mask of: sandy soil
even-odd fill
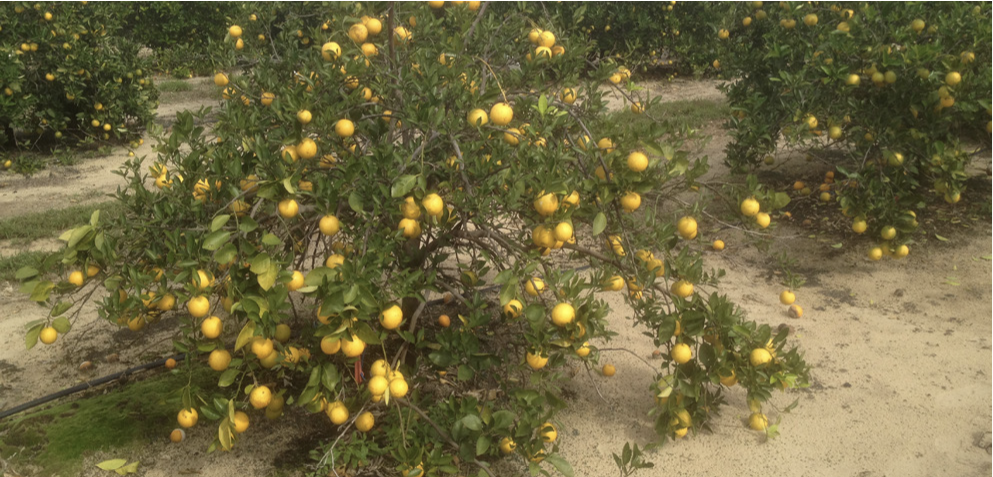
[[[799,225],[804,217],[795,217],[794,223],[781,222],[772,232],[770,250],[796,258],[808,283],[796,293],[805,313],[801,319],[789,319],[777,296],[782,289],[772,252],[759,250],[743,232],[703,219],[700,246],[718,237],[728,244],[724,253],[707,252],[707,265],[728,272],[720,289],[759,323],[791,325],[812,369],[812,387],[776,395],[766,410],[773,422],[781,417],[780,438],[766,442],[763,435],[748,430],[743,422],[748,412],[742,388],[728,391],[729,405],[713,423],[714,434],[694,435],[646,455],[657,467],[635,475],[855,475],[860,476],[991,475],[991,346],[993,303],[990,256],[993,244],[989,222],[952,234],[948,243],[931,240],[902,261],[867,262],[864,258],[866,243],[855,241],[835,250],[829,237],[819,236]],[[625,441],[644,445],[656,439],[648,412],[653,404],[648,385],[655,379],[661,362],[652,360],[653,345],[630,322],[631,311],[616,293],[605,297],[615,311],[611,318],[618,337],[600,347],[625,348],[633,352],[604,352],[602,360],[616,365],[619,373],[611,379],[582,372],[567,386],[571,407],[559,417],[562,451],[581,477],[617,474],[611,453],[620,453]],[[76,325],[82,334],[43,350],[23,351],[23,325],[45,312],[23,298],[12,285],[0,285],[0,302],[6,312],[0,319],[0,409],[139,362],[162,347],[168,322],[141,338],[126,330],[108,334],[113,327],[86,311]],[[202,429],[179,446],[162,440],[127,453],[142,462],[143,476],[194,475],[207,476],[297,474],[274,464],[285,452],[299,447],[301,435],[314,431],[313,422],[303,418],[300,427],[254,423],[247,436],[262,439],[266,444],[208,456],[205,450],[213,436]],[[86,177],[83,188],[110,192],[120,178],[108,172],[123,161],[124,152],[98,166],[88,161],[60,183]],[[24,197],[45,197],[44,188],[68,198],[58,186],[25,184],[0,188],[0,209]],[[675,81],[672,98],[711,97],[714,85]],[[713,178],[727,172],[719,163],[726,138],[717,136],[701,153],[711,156]],[[776,167],[772,175],[820,174],[819,165],[800,162]],[[123,347],[137,350],[109,364],[104,357]],[[98,368],[85,377],[76,368],[85,359],[93,360]],[[772,406],[783,407],[798,398],[799,406],[788,415],[779,415]],[[500,475],[524,475],[509,462]],[[87,456],[88,464],[123,454]],[[301,454],[297,464],[309,464]],[[105,475],[91,469],[87,475]]]

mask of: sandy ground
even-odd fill
[[[812,370],[812,387],[776,395],[771,404],[780,408],[799,398],[799,407],[782,417],[769,405],[765,410],[773,421],[781,417],[780,438],[766,442],[763,435],[747,430],[744,389],[729,390],[729,405],[713,423],[714,434],[690,436],[646,455],[657,467],[635,475],[807,475],[844,476],[991,475],[991,313],[991,228],[987,222],[954,234],[946,244],[931,240],[904,260],[873,263],[864,260],[865,243],[857,242],[835,250],[825,238],[810,238],[797,216],[795,222],[778,224],[771,249],[797,258],[808,283],[796,293],[806,312],[802,319],[790,319],[778,301],[781,286],[771,252],[758,250],[742,232],[701,219],[702,245],[720,237],[728,246],[724,253],[707,252],[707,265],[728,272],[720,289],[759,323],[790,324]],[[562,451],[580,476],[614,475],[617,471],[610,453],[619,453],[627,441],[644,445],[656,439],[648,412],[653,404],[648,386],[655,379],[661,362],[651,360],[653,346],[629,320],[631,313],[617,293],[605,297],[615,311],[611,318],[618,337],[600,347],[624,347],[653,366],[626,352],[605,352],[602,361],[617,365],[618,373],[612,378],[580,373],[568,386],[571,407],[559,417]],[[0,300],[6,313],[0,319],[0,409],[139,362],[160,348],[168,323],[141,337],[99,321],[92,312],[85,312],[75,326],[86,331],[86,346],[76,339],[61,341],[49,348],[23,351],[23,325],[45,312],[22,297],[13,286],[0,284]],[[305,419],[301,428],[259,423],[248,430],[265,444],[207,456],[210,433],[199,432],[179,446],[160,441],[130,452],[130,458],[141,460],[143,476],[296,475],[273,464],[286,451],[299,447],[301,434],[315,430]],[[126,150],[113,156],[83,163],[73,171],[51,171],[62,180],[52,185],[39,178],[5,183],[0,189],[0,212],[28,197],[44,199],[38,206],[55,203],[46,198],[50,193],[66,201],[65,183],[80,183],[79,189],[111,192],[121,178],[109,172],[123,162]],[[674,99],[720,97],[711,84],[677,81],[664,87]],[[711,157],[713,178],[726,172],[719,163],[726,138],[717,136],[703,152]],[[775,170],[782,174],[811,174],[815,164],[793,163]],[[106,363],[105,356],[126,348],[135,349],[116,363]],[[85,359],[93,360],[98,368],[85,376],[75,368]],[[510,463],[499,475],[524,475]],[[120,454],[87,456],[92,464]],[[106,475],[90,469],[86,475]]]

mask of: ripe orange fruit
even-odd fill
[[[248,429],[249,425],[249,418],[247,414],[241,411],[236,411],[233,422],[236,433],[243,433]]]
[[[438,324],[443,327],[448,328],[451,324],[451,320],[449,316],[444,314],[439,316],[438,320]]]
[[[212,316],[203,321],[201,324],[201,330],[205,338],[210,339],[215,339],[219,337],[223,330],[223,324],[220,318]]]
[[[602,374],[607,377],[611,377],[615,375],[616,373],[616,368],[611,364],[605,364],[602,368]]]
[[[359,338],[353,335],[350,340],[346,339],[342,340],[341,345],[341,350],[344,355],[349,358],[359,357],[362,353],[367,345]]]
[[[166,360],[165,365],[166,369],[172,370],[173,369],[177,366],[177,362],[174,358],[170,358]]]
[[[208,358],[208,365],[214,370],[219,372],[227,369],[232,359],[230,352],[224,349],[216,349],[211,352]]]
[[[198,418],[198,414],[195,408],[185,409],[179,411],[177,418],[178,424],[183,428],[190,428],[197,424]]]
[[[534,370],[538,370],[546,366],[549,359],[550,358],[542,356],[539,354],[534,354],[529,351],[526,355],[526,361],[529,366]]]
[[[39,340],[44,344],[49,345],[55,342],[58,336],[58,331],[53,327],[49,326],[42,329],[39,335]]]
[[[354,423],[356,429],[361,432],[368,432],[373,428],[375,423],[375,419],[372,413],[367,411],[359,415],[356,419]]]
[[[185,432],[181,429],[174,429],[170,434],[170,441],[174,443],[178,443],[185,439]]]
[[[250,404],[256,409],[262,409],[268,406],[272,399],[272,391],[266,386],[257,386],[252,389],[249,398]]]
[[[328,355],[332,355],[337,353],[341,348],[341,340],[328,335],[322,338],[320,345],[322,352]]]

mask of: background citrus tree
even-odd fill
[[[138,57],[138,45],[120,33],[124,7],[120,5],[53,2],[9,2],[0,5],[0,53],[4,58],[0,71],[0,147],[24,149],[52,141],[103,141],[135,137],[151,119],[158,95],[150,76],[146,62]]]
[[[177,390],[178,423],[194,429],[201,416],[215,422],[217,437],[211,449],[230,449],[253,419],[278,418],[289,404],[325,414],[340,436],[315,453],[321,471],[393,466],[406,475],[453,473],[468,465],[491,475],[490,462],[503,455],[521,455],[534,473],[547,473],[542,461],[569,476],[573,470],[559,457],[555,413],[566,406],[559,389],[571,365],[593,366],[601,356],[595,344],[611,337],[604,293],[623,293],[637,322],[664,352],[657,380],[646,397],[658,403],[653,416],[660,437],[678,438],[705,426],[723,402],[722,392],[739,383],[748,390],[752,429],[775,432],[761,408],[774,391],[807,384],[807,366],[784,332],[746,320],[743,311],[717,292],[719,272],[704,270],[700,253],[709,247],[692,210],[673,205],[707,169],[705,159],[689,159],[686,133],[662,121],[617,122],[606,110],[603,87],[616,88],[642,111],[658,100],[630,95],[631,71],[609,61],[591,62],[584,37],[561,27],[563,19],[532,5],[427,2],[320,6],[256,4],[231,21],[220,55],[233,55],[254,63],[239,76],[218,72],[214,79],[226,99],[210,132],[195,120],[207,112],[181,113],[170,133],[161,137],[152,163],[130,160],[121,172],[128,184],[117,196],[127,211],[120,217],[99,217],[64,234],[65,252],[17,274],[33,300],[52,307],[51,317],[28,331],[27,344],[52,343],[72,328],[69,313],[91,296],[103,296],[98,312],[110,322],[140,332],[148,321],[173,320],[176,350],[186,354],[187,369],[205,364],[217,372],[218,388],[210,391]]]
[[[719,22],[730,14],[727,5],[721,2],[668,2],[564,2],[549,6],[558,10],[567,24],[572,24],[593,43],[591,51],[597,56],[622,58],[626,65],[636,71],[689,75],[717,74],[713,63],[719,44],[716,34]]]
[[[770,156],[778,146],[802,152],[836,167],[816,190],[797,182],[796,193],[816,196],[823,202],[837,202],[842,213],[851,219],[853,232],[877,234],[880,243],[868,252],[874,261],[885,255],[906,256],[919,214],[935,196],[953,205],[960,200],[968,164],[975,151],[989,150],[991,78],[989,40],[991,34],[989,5],[972,3],[902,3],[882,4],[855,2],[796,3],[735,2],[732,18],[722,24],[717,36],[723,45],[717,58],[723,74],[732,80],[724,86],[734,115],[728,124],[733,141],[727,146],[727,161],[739,170],[773,161]]]

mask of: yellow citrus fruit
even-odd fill
[[[550,422],[545,422],[540,429],[540,435],[543,442],[547,443],[551,443],[556,441],[558,436],[556,427]]]
[[[688,240],[695,238],[697,234],[698,226],[696,220],[692,217],[686,216],[679,219],[677,223],[677,229],[680,236],[685,239]]]
[[[298,214],[299,210],[299,204],[293,199],[285,199],[278,203],[278,211],[279,215],[285,219],[290,219],[294,217]]]
[[[945,78],[946,85],[953,87],[957,85],[961,82],[961,77],[960,73],[952,71],[948,73]]]
[[[510,123],[513,118],[513,109],[506,103],[497,103],[490,109],[489,116],[490,120],[497,126],[504,126]]]
[[[672,360],[678,364],[684,364],[688,362],[692,359],[692,351],[688,344],[682,343],[678,343],[674,345],[671,351],[671,356]]]
[[[712,245],[714,251],[723,251],[725,247],[725,243],[721,240],[715,240]]]
[[[196,410],[192,408],[190,409],[184,409],[179,412],[177,418],[178,424],[183,428],[190,428],[197,424],[198,418],[198,414]]]
[[[868,253],[869,260],[877,261],[881,259],[883,255],[883,251],[882,251],[881,247],[872,247]]]
[[[210,354],[208,358],[208,363],[211,368],[216,371],[223,371],[227,369],[232,359],[230,353],[225,349],[215,349]]]
[[[84,281],[84,275],[82,271],[74,271],[70,273],[68,280],[72,285],[79,287],[83,285]]]
[[[320,345],[322,352],[328,355],[332,355],[337,353],[341,348],[341,340],[329,335],[322,338]]]
[[[365,42],[368,37],[368,30],[366,26],[360,23],[356,23],[349,28],[348,33],[348,37],[354,42],[358,44]]]
[[[421,228],[419,224],[416,220],[410,219],[401,219],[398,225],[398,230],[401,230],[404,237],[410,239],[415,238],[420,236],[421,232]]]
[[[368,381],[367,388],[372,395],[383,395],[386,391],[389,385],[389,383],[385,376],[374,376]]]
[[[412,35],[410,31],[403,26],[399,26],[394,29],[394,37],[398,42],[403,43],[410,39]],[[414,22],[412,21],[410,26],[414,26]],[[410,18],[413,19],[413,17]]]
[[[255,386],[250,393],[249,398],[250,404],[256,409],[262,409],[268,406],[272,399],[272,392],[267,386],[261,385],[263,386]]]
[[[537,212],[542,216],[549,216],[555,213],[559,207],[559,201],[557,197],[554,193],[541,194],[538,199],[535,200],[533,204]]]
[[[338,233],[340,229],[340,223],[336,216],[332,215],[326,215],[320,219],[319,224],[319,228],[322,234],[326,236],[332,236]]]
[[[236,38],[240,37],[241,36],[243,32],[241,27],[237,25],[233,25],[229,28],[228,32],[231,37]]]
[[[607,377],[611,377],[615,375],[616,373],[616,368],[611,364],[605,364],[602,368],[602,374]]]
[[[174,429],[170,434],[170,441],[174,443],[178,443],[185,439],[185,432],[181,429]]]
[[[331,421],[334,425],[340,425],[346,422],[349,416],[349,411],[342,401],[334,401],[328,405],[326,413]]]
[[[519,300],[513,299],[503,306],[502,310],[505,315],[511,318],[518,318],[522,312],[523,308],[523,304]]]
[[[779,298],[781,303],[785,305],[792,305],[795,301],[795,294],[789,290],[785,290],[781,292]]]
[[[896,229],[891,226],[886,226],[882,228],[880,234],[883,240],[892,240],[896,235]]]
[[[58,331],[53,327],[49,326],[42,329],[39,335],[39,340],[44,344],[49,345],[55,342],[58,336]]]
[[[516,444],[513,440],[508,437],[503,437],[499,444],[499,448],[502,453],[506,455],[512,453],[516,448]]]
[[[693,293],[693,284],[685,279],[681,279],[671,284],[670,292],[674,295],[684,299],[690,297]]]
[[[381,313],[380,322],[383,327],[388,330],[393,330],[399,327],[403,318],[403,313],[399,306],[395,305],[392,305]]]
[[[403,377],[399,377],[390,381],[389,386],[390,393],[392,397],[401,398],[405,397],[409,390],[409,386]]]
[[[468,122],[473,125],[480,126],[487,124],[489,121],[488,115],[485,110],[479,109],[474,109],[468,113],[467,118]]]
[[[772,356],[770,352],[765,348],[756,348],[751,351],[749,359],[751,364],[754,366],[760,366],[768,363],[772,361]]]
[[[620,201],[623,209],[628,212],[632,212],[640,207],[641,201],[641,196],[637,192],[629,191],[625,195],[621,197]]]
[[[366,347],[366,343],[356,336],[352,335],[350,340],[342,340],[341,346],[341,350],[344,355],[349,358],[352,358],[360,356]]]
[[[241,411],[236,411],[233,422],[236,433],[243,433],[248,429],[249,425],[249,418],[247,414]]]
[[[748,422],[749,428],[753,430],[760,431],[764,431],[768,426],[768,418],[764,414],[760,413],[752,413],[749,417]]]
[[[336,268],[344,263],[344,256],[337,254],[331,254],[326,261],[325,266],[332,269]]]
[[[529,351],[526,355],[526,361],[529,366],[534,370],[538,370],[546,366],[549,359],[548,357],[544,357],[539,354],[534,354]]]
[[[444,201],[437,193],[429,193],[422,200],[422,205],[428,214],[435,217],[440,217],[444,211]]]
[[[753,196],[742,201],[740,208],[742,214],[748,217],[754,217],[759,213],[760,209],[760,204]]]
[[[737,382],[736,375],[734,371],[732,370],[730,375],[726,376],[720,376],[720,383],[727,387],[733,387]]]
[[[647,169],[649,162],[648,157],[643,153],[638,151],[630,153],[627,159],[627,164],[630,170],[637,172],[641,172]]]
[[[228,85],[229,81],[228,76],[220,71],[219,73],[215,74],[214,78],[214,82],[216,86],[223,87]]]
[[[359,415],[356,419],[354,423],[356,429],[361,432],[368,432],[373,428],[375,423],[375,419],[372,413],[367,411]]]
[[[560,94],[560,99],[565,103],[570,104],[574,104],[577,98],[577,93],[575,89],[571,88],[565,88]]]
[[[438,324],[443,327],[448,328],[451,324],[451,320],[449,316],[444,314],[439,316],[438,320]]]
[[[289,326],[285,324],[280,324],[276,326],[274,337],[278,342],[282,343],[286,343],[289,339],[291,334],[291,330]]]
[[[341,48],[339,44],[335,42],[330,42],[323,44],[321,49],[322,57],[327,61],[331,61],[337,59],[341,54]]]
[[[341,119],[335,123],[334,129],[336,134],[340,137],[345,138],[351,137],[355,133],[355,128],[354,124],[351,120],[347,119]]]
[[[200,318],[206,316],[209,310],[210,304],[207,297],[201,295],[191,298],[187,305],[188,310],[191,315],[196,318]]]
[[[542,293],[545,289],[545,284],[542,279],[535,277],[529,279],[525,284],[525,290],[528,295],[533,296],[537,296]]]
[[[258,336],[252,341],[251,350],[259,359],[264,359],[274,352],[273,340],[259,336]]]
[[[574,321],[575,317],[575,309],[571,304],[565,303],[559,303],[553,308],[551,317],[553,324],[559,327],[563,327]]]
[[[210,339],[215,339],[219,337],[223,329],[223,324],[219,317],[211,316],[203,321],[201,324],[201,330],[205,338]]]
[[[301,124],[305,125],[312,121],[312,113],[308,110],[302,110],[297,113],[297,119]]]
[[[290,291],[295,291],[303,287],[305,279],[304,275],[299,271],[292,271],[292,277],[289,283],[287,283],[287,289]]]

